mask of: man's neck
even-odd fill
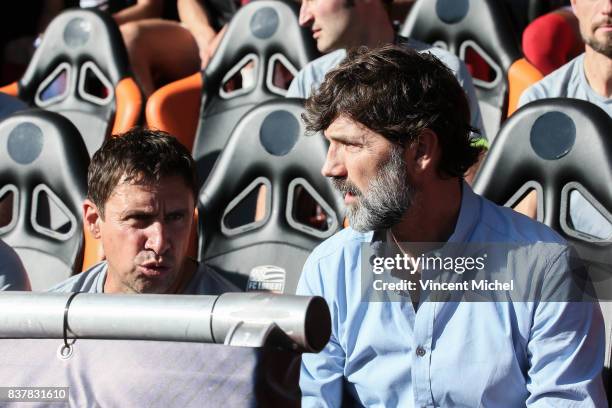
[[[362,45],[366,45],[370,48],[379,47],[382,45],[389,44],[393,43],[395,38],[395,33],[392,25],[388,19],[388,17],[385,17],[385,20],[381,22],[377,29],[369,30],[364,30],[364,37]]]
[[[585,75],[588,82],[592,89],[598,94],[606,98],[612,97],[612,59],[602,54],[595,51],[590,47],[586,45],[584,64]]]
[[[462,191],[462,183],[453,178],[440,183],[439,188],[418,192],[415,198],[415,202],[401,222],[392,227],[392,232],[397,242],[446,242],[455,230],[461,206]]]
[[[375,0],[374,2],[364,3],[359,3],[354,7],[363,7],[358,10],[355,10],[357,18],[353,21],[354,25],[353,29],[356,35],[349,41],[353,43],[344,43],[342,48],[348,48],[362,46],[373,48],[394,42],[395,34],[389,15],[387,11],[380,0]]]

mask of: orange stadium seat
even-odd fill
[[[113,134],[124,132],[139,122],[142,116],[143,106],[142,93],[133,78],[129,66],[129,62],[121,34],[113,19],[107,14],[94,10],[73,9],[62,13],[51,22],[23,77],[18,82],[2,87],[0,91],[17,96],[31,106],[42,108],[60,113],[70,119],[80,131],[84,139],[90,155],[101,146],[103,140]]]
[[[510,113],[514,111],[520,95],[525,88],[543,76],[523,58],[519,44],[518,36],[502,3],[497,0],[417,0],[401,30],[402,35],[445,48],[463,60],[472,71],[486,134],[489,140],[493,140],[501,124]]]
[[[33,290],[41,290],[61,281],[80,270],[82,264],[84,240],[82,222],[82,204],[87,192],[87,170],[89,159],[86,148],[76,127],[67,119],[56,113],[36,109],[16,113],[3,121],[0,126],[0,237],[15,249],[20,256],[29,275]]]

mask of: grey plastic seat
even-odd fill
[[[15,114],[0,123],[0,238],[14,248],[24,264],[34,290],[45,289],[81,270],[84,240],[82,222],[82,204],[87,192],[87,172],[89,157],[80,133],[70,121],[57,113],[39,110],[31,110]]]

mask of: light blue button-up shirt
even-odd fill
[[[586,302],[429,302],[422,299],[416,313],[410,300],[393,302],[365,302],[361,296],[361,246],[364,242],[373,244],[381,234],[363,234],[347,228],[329,239],[316,248],[306,262],[297,290],[298,294],[323,296],[329,304],[332,320],[332,337],[324,350],[317,354],[304,354],[300,381],[303,407],[347,405],[342,396],[345,391],[361,404],[370,407],[603,407],[607,406],[600,374],[603,366],[605,344],[603,320],[598,304]],[[547,242],[559,244],[539,248],[526,255],[535,259],[522,265],[546,265],[545,277],[565,272],[569,265],[569,251],[560,237],[549,228],[509,209],[497,206],[474,193],[464,183],[460,213],[455,230],[448,242],[497,242],[528,243]]]

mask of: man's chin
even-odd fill
[[[166,294],[170,290],[174,283],[169,279],[165,277],[161,277],[149,276],[141,274],[131,285],[132,290],[136,293],[143,294]]]
[[[349,222],[349,226],[356,231],[362,233],[366,233],[372,231],[376,229],[371,223],[367,221],[367,215],[359,214],[360,209],[355,209],[354,205],[348,208],[347,217]]]

